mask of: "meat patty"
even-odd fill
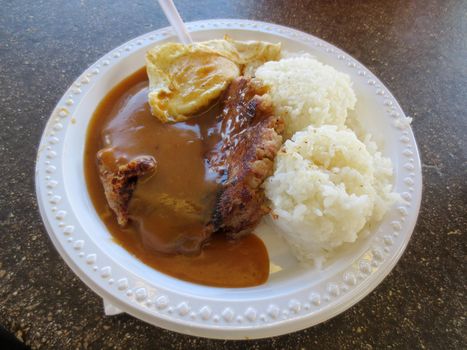
[[[215,151],[208,157],[212,169],[218,173],[221,179],[222,187],[218,195],[212,217],[213,231],[226,234],[234,238],[251,232],[258,223],[262,216],[268,212],[268,208],[265,204],[265,195],[261,186],[265,179],[272,174],[274,159],[282,144],[283,121],[280,117],[274,116],[272,105],[269,99],[261,95],[263,89],[250,79],[240,77],[233,81],[226,92],[223,104],[223,109],[220,117],[222,139]]]
[[[104,149],[98,152],[97,156],[99,175],[104,188],[104,192],[109,205],[116,215],[117,219],[119,225],[124,226],[128,223],[128,207],[139,177],[153,173],[156,168],[156,160],[151,156],[141,156],[137,157],[123,165],[117,166],[111,157],[112,149]]]

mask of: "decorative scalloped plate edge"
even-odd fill
[[[75,218],[61,180],[61,153],[66,131],[72,120],[73,113],[85,91],[97,78],[100,72],[138,48],[174,36],[170,28],[164,28],[138,37],[109,52],[88,68],[72,85],[58,103],[47,124],[40,143],[36,166],[36,187],[39,209],[48,233],[61,256],[78,276],[94,291],[120,309],[151,324],[186,334],[223,339],[244,339],[269,337],[303,329],[320,323],[344,311],[363,298],[377,286],[396,264],[405,249],[415,225],[421,201],[421,169],[417,146],[412,132],[398,103],[385,86],[363,65],[341,50],[314,36],[283,26],[262,22],[243,20],[218,19],[187,23],[188,28],[191,32],[224,29],[253,30],[303,42],[347,62],[347,67],[357,70],[358,75],[374,88],[375,98],[381,98],[389,118],[393,118],[393,125],[398,131],[401,148],[401,159],[405,160],[401,166],[404,188],[400,192],[406,203],[397,207],[398,219],[391,222],[391,232],[381,236],[377,245],[366,253],[366,258],[361,259],[339,276],[332,276],[319,290],[311,289],[287,297],[250,301],[235,301],[209,300],[201,298],[189,298],[185,295],[153,286],[124,271],[108,257],[103,256],[92,240],[86,240],[86,235]]]

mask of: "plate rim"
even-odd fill
[[[415,227],[420,208],[422,193],[422,178],[419,153],[415,138],[410,127],[405,127],[408,132],[407,136],[413,143],[412,147],[415,178],[420,179],[414,182],[414,192],[418,194],[414,204],[410,210],[415,213],[415,217],[404,231],[406,236],[402,243],[386,262],[384,270],[370,276],[359,283],[350,292],[340,296],[340,303],[322,307],[316,315],[312,312],[304,314],[296,313],[294,317],[269,323],[249,322],[237,325],[234,321],[229,326],[221,320],[218,325],[206,323],[193,322],[186,318],[185,322],[166,314],[151,314],[143,307],[134,303],[124,302],[94,281],[74,260],[59,240],[51,222],[53,217],[46,207],[49,203],[44,195],[44,164],[41,162],[46,156],[43,148],[48,146],[47,132],[58,124],[53,120],[62,106],[66,104],[66,97],[70,92],[74,84],[91,72],[98,63],[104,61],[110,54],[123,50],[131,44],[148,37],[164,34],[163,36],[172,35],[171,27],[165,27],[142,35],[130,40],[105,54],[87,68],[72,84],[60,99],[46,124],[41,140],[36,161],[36,171],[35,175],[36,195],[41,216],[49,236],[62,257],[75,274],[96,293],[124,311],[149,323],[168,329],[187,334],[212,338],[227,339],[263,338],[297,331],[315,325],[333,317],[349,308],[361,300],[378,286],[394,267],[404,252]],[[366,67],[350,55],[333,45],[310,34],[280,25],[265,22],[236,19],[211,19],[186,23],[189,28],[198,30],[223,29],[258,30],[262,32],[284,36],[291,40],[308,39],[327,48],[334,49],[337,54],[350,58],[350,62],[364,69],[370,77],[386,91],[395,108],[405,118],[404,113],[398,102],[383,83]],[[291,311],[295,306],[290,305]]]

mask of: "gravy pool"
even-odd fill
[[[87,131],[84,159],[85,176],[90,197],[98,214],[116,241],[145,264],[174,277],[199,284],[222,287],[249,287],[265,283],[269,274],[269,259],[266,248],[261,240],[253,233],[236,240],[229,240],[224,235],[214,234],[203,246],[201,251],[194,253],[193,247],[203,234],[203,229],[210,217],[219,185],[207,166],[205,156],[216,145],[220,138],[217,117],[220,108],[217,104],[190,120],[173,124],[164,124],[151,114],[147,101],[148,83],[146,71],[142,68],[115,86],[99,104],[92,118]],[[115,215],[108,206],[99,177],[96,159],[97,152],[104,148],[111,148],[116,161],[128,161],[137,156],[151,155],[157,160],[157,169],[153,176],[139,180],[130,204],[130,222],[124,229],[118,225]],[[173,206],[174,198],[180,210],[174,210],[166,204]],[[172,254],[173,250],[181,253]]]

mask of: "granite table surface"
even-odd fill
[[[2,179],[0,183],[0,324],[32,348],[61,349],[89,348],[142,349],[245,349],[467,349],[465,297],[466,286],[467,164],[467,2],[462,0],[392,1],[210,1],[176,0],[185,21],[213,18],[239,18],[260,20],[285,25],[313,34],[343,49],[367,66],[388,86],[407,114],[413,118],[412,126],[421,152],[424,188],[420,216],[408,248],[390,275],[363,300],[342,314],[313,328],[269,339],[246,341],[212,340],[183,335],[152,326],[125,314],[109,317],[103,315],[102,300],[72,273],[54,248],[43,226],[37,207],[34,184],[34,170],[37,147],[46,121],[59,98],[78,75],[102,55],[131,38],[168,25],[156,2],[151,0],[130,1],[9,1],[1,0],[0,6],[0,164]]]

